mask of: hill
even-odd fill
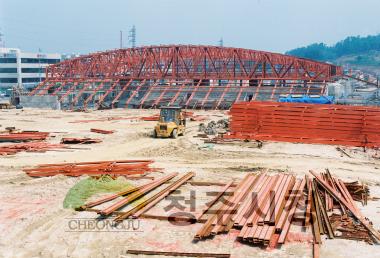
[[[340,65],[348,65],[353,68],[361,69],[370,72],[380,73],[380,33],[379,35],[363,37],[358,36],[356,37],[349,37],[339,42],[332,46],[329,46],[323,43],[317,43],[304,47],[291,50],[286,53],[294,56],[313,59],[321,61],[331,62]]]

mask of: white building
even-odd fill
[[[45,79],[45,67],[51,64],[57,63],[61,61],[61,54],[31,53],[22,52],[20,49],[12,48],[0,48],[0,91],[4,91],[11,88],[16,85],[21,85],[25,89],[29,90]]]

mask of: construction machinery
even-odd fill
[[[154,129],[153,136],[155,138],[161,137],[162,138],[170,138],[168,137],[176,138],[180,135],[184,135],[186,126],[186,120],[185,116],[180,107],[175,107],[160,107],[160,115],[159,120],[157,124]]]

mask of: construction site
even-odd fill
[[[339,66],[281,54],[237,48],[184,45],[159,46],[127,48],[85,55],[46,67],[46,79],[31,91],[15,90],[12,100],[23,107],[1,109],[0,124],[0,208],[1,219],[0,257],[324,257],[378,257],[378,245],[380,241],[380,175],[380,116],[378,83],[346,72]]]

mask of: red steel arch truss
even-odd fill
[[[320,95],[325,93],[327,83],[342,75],[341,67],[305,59],[274,53],[236,48],[208,46],[176,45],[156,46],[122,49],[96,53],[68,60],[49,66],[46,70],[46,80],[37,86],[29,95],[56,95],[65,108],[81,107],[85,108],[114,107],[155,107],[161,105],[175,104],[188,108],[229,108],[235,101],[250,100],[273,100],[283,94],[316,94]]]

